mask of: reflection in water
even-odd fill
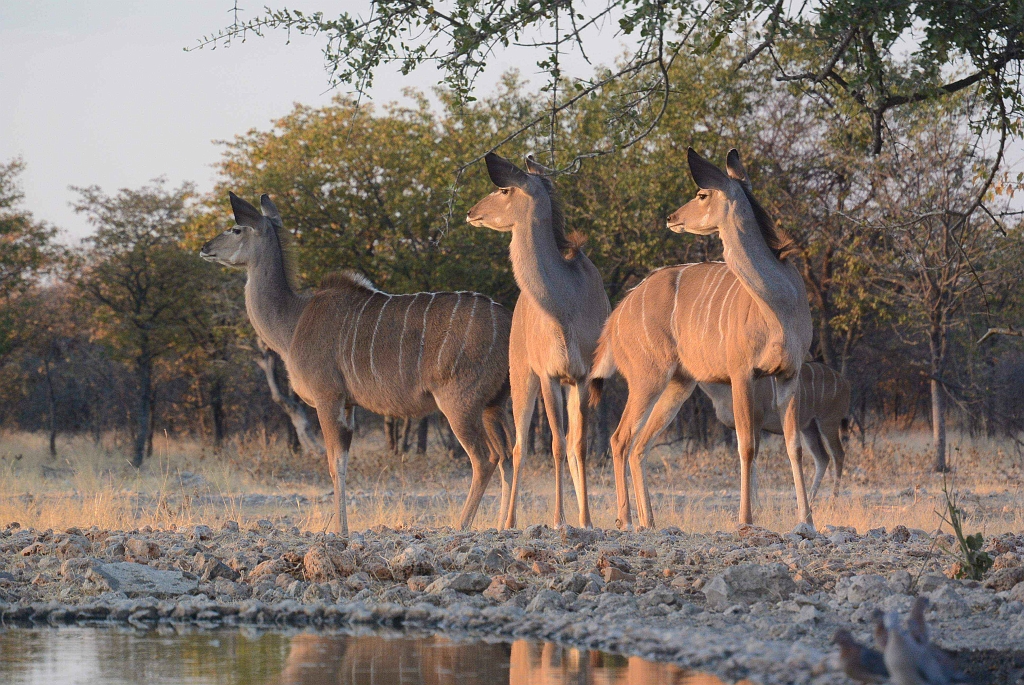
[[[20,685],[166,683],[201,685],[226,684],[249,685],[527,685],[721,685],[715,677],[683,670],[677,666],[595,652],[565,648],[549,643],[518,641],[511,643],[457,642],[445,638],[312,633],[198,632],[179,634],[169,631],[142,633],[124,629],[68,629],[0,630],[0,682]]]

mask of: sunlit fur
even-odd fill
[[[672,231],[707,235],[718,232],[723,242],[725,263],[688,264],[660,269],[648,277],[619,303],[605,325],[595,358],[593,377],[600,380],[620,371],[629,386],[629,398],[612,442],[620,528],[632,525],[624,468],[628,459],[642,528],[655,525],[642,465],[651,443],[664,429],[699,382],[731,384],[741,464],[740,523],[752,523],[750,477],[758,442],[754,419],[754,380],[765,375],[776,376],[778,410],[781,417],[797,495],[799,519],[813,522],[800,466],[802,458],[795,397],[799,370],[809,350],[812,334],[810,312],[802,278],[791,260],[777,256],[791,251],[765,221],[761,221],[750,200],[749,181],[735,150],[729,153],[727,175],[689,149],[688,164],[699,189],[696,197],[667,218]]]
[[[505,525],[514,527],[516,519],[516,496],[523,451],[539,390],[552,432],[555,489],[554,526],[565,525],[560,470],[566,454],[579,506],[579,526],[591,526],[586,481],[586,451],[588,375],[601,328],[611,309],[599,271],[581,250],[582,241],[577,234],[566,238],[564,216],[547,170],[528,158],[529,174],[493,153],[487,157],[489,174],[499,188],[471,208],[466,219],[473,225],[512,232],[510,253],[515,279],[521,291],[513,316],[510,355],[510,381],[516,433],[512,493]],[[567,388],[568,432],[562,407],[563,388]]]
[[[507,505],[511,484],[510,445],[511,425],[505,406],[508,395],[508,345],[511,317],[508,311],[487,297],[474,293],[425,293],[398,295],[379,291],[362,275],[344,271],[325,278],[322,288],[313,293],[296,293],[289,282],[279,214],[266,195],[262,196],[263,216],[255,207],[231,195],[237,225],[208,243],[200,254],[207,260],[247,268],[246,308],[258,336],[284,359],[294,391],[316,410],[324,435],[335,492],[337,529],[348,534],[345,489],[348,453],[352,437],[351,410],[355,404],[377,413],[401,417],[419,417],[440,409],[473,462],[473,482],[458,523],[463,529],[469,527],[496,464],[502,464],[503,507]]]

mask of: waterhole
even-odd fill
[[[53,628],[0,630],[0,683],[11,685],[116,685],[125,684],[350,685],[563,685],[660,685],[665,684],[720,685],[718,678],[672,665],[600,652],[567,648],[551,643],[462,641],[436,636],[410,636],[399,634],[341,634],[337,633],[232,631],[180,633],[169,630],[145,632],[119,628]]]

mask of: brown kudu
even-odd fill
[[[471,224],[511,233],[510,254],[514,276],[521,293],[514,310],[509,351],[511,392],[516,434],[511,494],[505,526],[515,527],[517,491],[523,452],[539,389],[551,428],[555,487],[554,527],[565,526],[561,469],[568,441],[568,462],[579,506],[579,526],[591,527],[586,481],[586,451],[588,376],[601,328],[611,309],[599,271],[580,249],[581,241],[575,237],[566,237],[562,209],[550,178],[551,172],[527,157],[529,174],[493,152],[485,158],[491,181],[499,188],[472,207],[466,218]],[[566,437],[562,388],[567,388],[568,433]]]
[[[593,374],[596,389],[618,369],[627,382],[630,395],[612,441],[618,510],[617,523],[621,528],[632,525],[625,467],[628,458],[642,528],[654,527],[653,515],[642,464],[652,441],[660,434],[698,383],[730,383],[741,464],[740,523],[752,523],[750,477],[758,439],[753,419],[755,378],[771,375],[777,379],[777,400],[795,485],[800,520],[813,524],[801,467],[802,460],[796,394],[800,368],[812,342],[812,321],[802,277],[786,255],[790,246],[749,191],[747,176],[735,149],[728,154],[726,174],[690,149],[687,164],[699,190],[695,198],[669,216],[668,226],[672,231],[707,235],[718,232],[724,247],[724,263],[684,264],[655,271],[620,302],[607,321],[596,353]]]
[[[851,384],[830,367],[816,362],[807,362],[801,368],[798,394],[800,433],[804,448],[811,452],[815,461],[815,473],[809,495],[810,501],[814,500],[830,460],[833,465],[833,495],[838,494],[844,465],[845,453],[840,434],[849,414]],[[777,408],[775,377],[769,376],[756,380],[754,386],[754,416],[755,434],[759,429],[777,435],[784,435],[783,424]],[[728,427],[735,428],[731,387],[727,384],[699,383],[700,387],[712,400],[718,420]]]
[[[505,516],[511,486],[510,451],[511,426],[506,409],[508,393],[508,345],[511,317],[506,309],[480,294],[447,292],[400,295],[380,292],[363,276],[348,272],[331,275],[315,293],[295,293],[290,280],[285,246],[288,236],[277,210],[266,194],[261,199],[263,213],[231,193],[236,225],[206,244],[200,254],[206,260],[247,269],[246,306],[250,320],[259,337],[283,358],[294,390],[306,402],[315,408],[322,428],[334,490],[336,526],[341,534],[348,535],[345,486],[355,404],[382,415],[419,417],[440,409],[472,461],[472,484],[458,523],[463,530],[470,525],[495,465],[500,464],[503,478],[501,512]]]

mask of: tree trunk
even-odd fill
[[[223,380],[218,374],[214,379],[210,391],[210,404],[213,433],[214,450],[220,451],[222,447],[225,434],[224,423],[225,425],[225,419],[223,403]]]
[[[137,374],[137,379],[139,386],[139,396],[135,420],[136,428],[131,464],[136,468],[140,468],[145,457],[150,438],[151,428],[152,396],[152,360],[149,356],[147,346],[143,344],[143,351],[136,360]]]
[[[47,389],[47,396],[49,416],[49,450],[51,459],[55,459],[57,455],[56,451],[55,442],[57,433],[56,414],[56,407],[55,394],[53,385],[50,358],[44,359],[44,366]]]
[[[417,430],[417,444],[416,453],[422,455],[426,453],[428,441],[429,415],[420,419]]]
[[[388,452],[393,454],[399,452],[398,435],[398,423],[395,417],[387,415],[383,417],[384,430]]]
[[[412,424],[412,420],[410,417],[406,417],[403,421],[402,425],[401,452],[404,454],[408,452],[410,445],[409,441]]]
[[[261,344],[261,356],[255,358],[256,363],[263,371],[266,377],[273,401],[280,406],[289,418],[295,431],[304,454],[316,456],[324,456],[326,451],[314,433],[311,423],[304,407],[289,389],[287,393],[283,393],[276,375],[277,361],[278,357],[276,353]]]
[[[934,470],[938,472],[948,472],[948,466],[946,462],[946,432],[944,412],[945,406],[944,390],[941,383],[935,379],[931,379],[931,390],[933,440],[935,453]]]
[[[152,457],[154,448],[155,418],[155,397],[153,397],[151,392],[151,401],[149,415],[149,423],[147,432],[146,455],[147,459]]]
[[[944,331],[941,323],[935,323],[932,327],[930,338],[931,368],[931,378],[930,382],[931,396],[931,411],[933,438],[934,460],[934,471],[939,472],[945,472],[949,470],[946,460],[945,391],[940,380],[944,369],[944,354],[945,350]]]

